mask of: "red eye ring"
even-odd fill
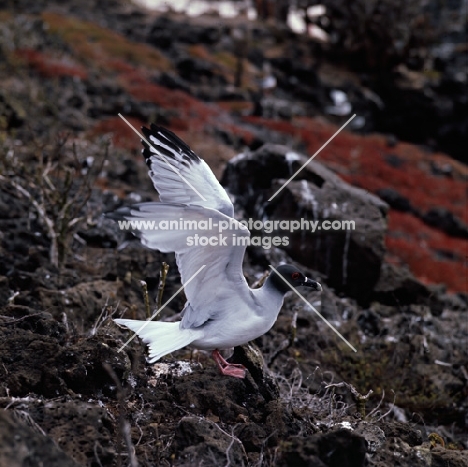
[[[300,276],[301,275],[297,272],[292,273],[292,276],[291,276],[293,280],[297,280]]]

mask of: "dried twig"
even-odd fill
[[[326,389],[338,387],[346,387],[350,391],[353,396],[355,400],[358,413],[360,414],[363,419],[365,416],[365,403],[368,398],[373,394],[373,390],[369,390],[369,392],[365,395],[360,394],[353,385],[345,382],[335,383],[329,384],[325,386]]]
[[[371,410],[367,416],[368,418],[373,416],[380,408],[382,403],[383,403],[385,396],[385,390],[382,390],[382,394],[381,398],[379,402],[375,408]]]
[[[393,410],[395,406],[396,396],[395,392],[392,389],[392,391],[394,394],[393,402],[390,406],[389,410],[378,418],[377,421],[378,422],[379,422],[390,414]],[[380,407],[381,402],[382,403],[385,393],[383,390],[383,395],[378,407]],[[370,411],[372,412],[368,416],[373,415],[373,411]]]
[[[120,303],[119,301],[114,307],[108,304],[108,297],[105,303],[102,308],[100,314],[96,320],[92,328],[89,333],[90,336],[94,336],[102,325],[105,323],[108,318],[112,318],[118,310]]]
[[[148,320],[151,316],[150,305],[149,300],[148,289],[146,281],[142,280],[141,279],[140,284],[143,290],[143,294],[145,306],[146,317]]]
[[[54,266],[59,267],[65,259],[68,242],[74,226],[84,218],[81,213],[91,196],[95,180],[101,172],[108,155],[109,144],[107,143],[104,149],[104,155],[100,159],[100,163],[93,164],[92,170],[83,173],[82,164],[77,154],[75,143],[72,144],[72,152],[75,164],[70,164],[68,160],[64,160],[63,150],[67,142],[69,134],[57,139],[52,149],[52,155],[44,161],[45,144],[37,145],[37,151],[38,155],[35,163],[29,165],[23,164],[19,165],[5,159],[2,163],[2,172],[11,174],[9,178],[0,174],[0,180],[10,184],[21,196],[25,197],[37,213],[38,219],[44,226],[51,243],[49,250],[50,261]]]
[[[58,266],[58,242],[54,224],[52,220],[48,215],[47,217],[46,211],[27,190],[13,180],[8,179],[0,174],[0,180],[10,183],[19,193],[28,199],[28,200],[37,212],[40,219],[44,224],[46,228],[47,233],[51,242],[51,246],[49,252],[49,256],[50,260],[53,265]]]
[[[169,265],[165,262],[164,261],[161,265],[160,272],[160,279],[158,287],[157,306],[157,310],[161,309],[162,303],[162,299],[165,286],[166,282],[167,274],[169,270]]]

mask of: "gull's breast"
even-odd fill
[[[203,325],[204,337],[193,342],[191,345],[196,348],[208,350],[211,349],[224,349],[242,345],[253,340],[269,331],[273,325],[275,321],[258,315],[251,310],[238,310],[228,314],[219,313],[219,319],[214,319],[209,321]]]

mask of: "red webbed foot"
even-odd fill
[[[243,379],[246,375],[246,369],[243,365],[237,364],[233,364],[226,361],[221,355],[217,349],[212,351],[212,357],[215,361],[220,371],[224,375],[231,376]]]

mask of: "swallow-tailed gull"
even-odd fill
[[[222,374],[242,378],[246,376],[244,366],[229,363],[220,355],[219,350],[244,344],[266,333],[274,324],[282,306],[285,294],[293,287],[304,286],[320,291],[321,287],[319,283],[307,277],[293,265],[281,265],[274,269],[261,288],[251,289],[244,278],[242,267],[245,251],[250,239],[250,232],[243,224],[234,219],[234,208],[226,192],[219,183],[207,164],[171,131],[152,124],[150,129],[143,127],[143,154],[149,167],[149,175],[159,195],[159,202],[142,203],[119,209],[107,216],[119,221],[151,221],[161,228],[134,224],[133,233],[139,237],[145,246],[164,252],[174,252],[187,299],[180,322],[171,322],[116,319],[115,322],[132,330],[149,346],[149,362],[153,363],[165,355],[189,345],[198,349],[212,350],[212,355]]]

